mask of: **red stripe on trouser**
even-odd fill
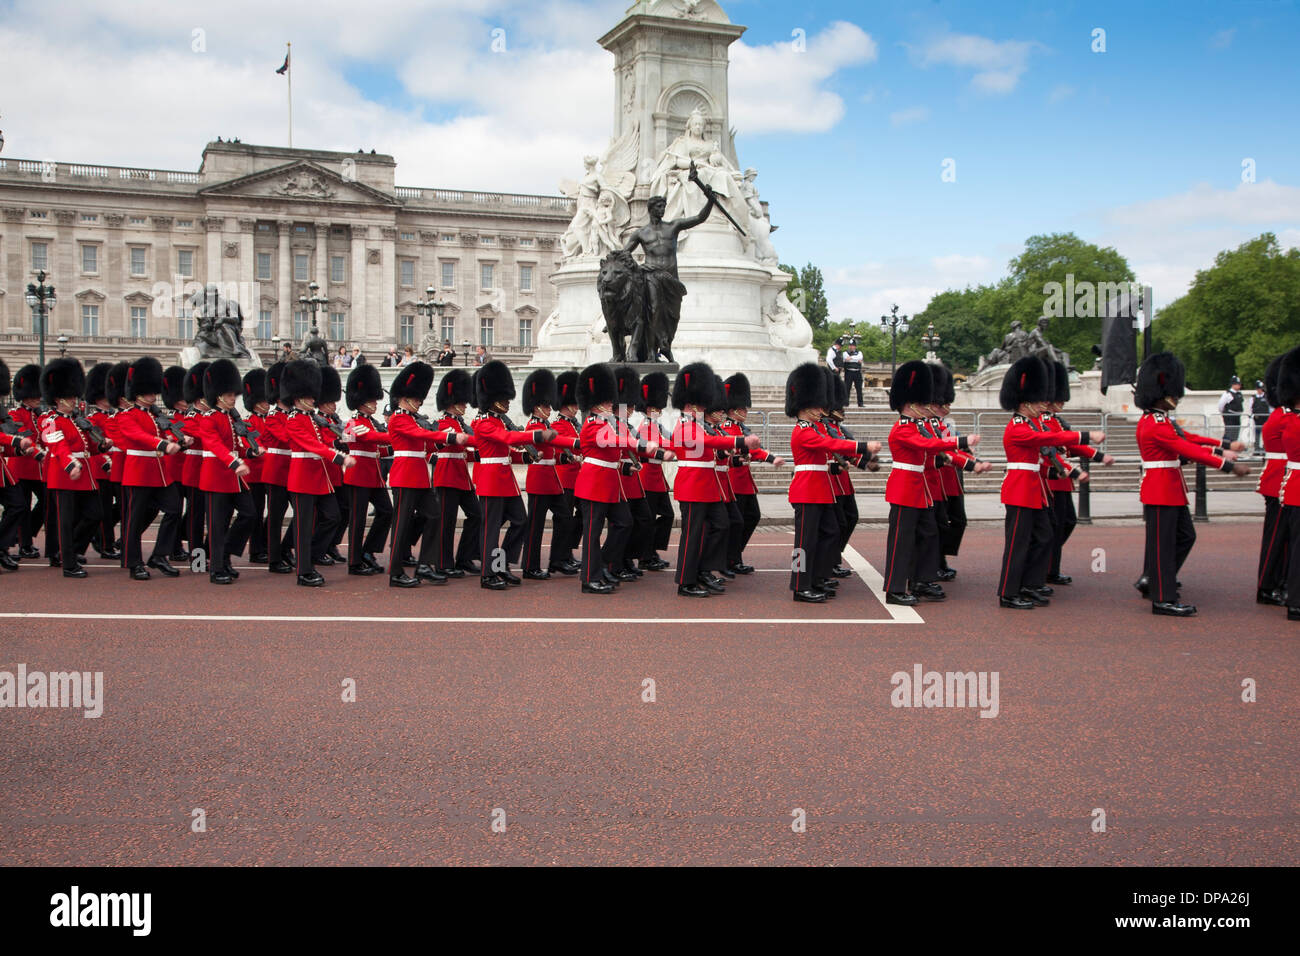
[[[1160,510],[1156,509],[1157,530],[1156,535],[1156,558],[1157,592],[1162,600],[1165,596],[1163,585],[1163,580],[1161,558],[1161,529]]]
[[[808,567],[806,544],[806,532],[805,528],[807,513],[806,505],[800,509],[799,529],[795,545],[795,560],[799,560],[801,552],[803,557],[804,572],[795,572],[795,590],[804,590],[799,587],[800,580]]]
[[[397,490],[396,512],[390,536],[388,570],[389,576],[393,576],[394,563],[397,559],[399,535],[404,531],[402,504],[403,490],[400,486]]]
[[[132,562],[133,553],[131,547],[133,537],[131,520],[132,489],[124,486],[122,503],[123,509],[124,540],[126,544],[123,557],[125,566],[133,567],[136,562]]]
[[[689,538],[691,523],[690,519],[692,504],[687,501],[683,519],[683,530],[679,554],[677,581],[679,585],[688,583],[685,578],[685,571],[689,558]]]
[[[999,590],[1000,595],[1006,597],[1006,589],[1008,582],[1010,565],[1015,548],[1015,544],[1018,532],[1019,510],[1018,510],[1013,524],[1011,540],[1007,547],[1007,555],[1002,578],[1002,583]]]
[[[584,542],[584,560],[587,565],[587,572],[586,583],[590,583],[593,579],[592,573],[599,559],[597,553],[592,550],[593,535],[595,522],[594,508],[595,502],[589,502],[587,510],[588,517],[586,538]]]
[[[891,592],[895,590],[893,587],[894,573],[896,566],[896,553],[899,535],[898,527],[902,519],[902,512],[895,512],[897,519],[891,523],[889,536],[892,540],[887,566],[888,577],[886,581],[886,591]]]
[[[1273,563],[1269,556],[1272,554],[1274,541],[1276,541],[1278,529],[1282,522],[1282,507],[1279,501],[1276,518],[1273,527],[1273,532],[1270,538],[1269,543],[1265,552],[1265,561],[1261,563],[1260,576],[1257,583],[1257,589],[1262,589],[1263,587],[1265,573]]]
[[[449,489],[445,489],[440,496],[440,519],[438,549],[438,568],[447,568],[451,566],[447,559],[446,548],[447,534],[444,529],[448,527],[448,521]],[[452,521],[454,522],[455,509],[453,505],[452,512]]]

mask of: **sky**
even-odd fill
[[[998,280],[1031,234],[1066,231],[1121,251],[1160,305],[1176,299],[1215,255],[1267,230],[1287,246],[1300,246],[1300,11],[1292,0],[1224,2],[847,2],[843,0],[720,0],[732,21],[748,28],[731,49],[730,106],[741,167],[754,166],[777,233],[772,237],[783,262],[822,268],[833,320],[875,321],[894,303],[914,315],[939,291]],[[293,41],[294,145],[328,149],[375,149],[396,157],[398,185],[556,194],[560,179],[578,177],[582,157],[606,146],[613,107],[613,59],[595,40],[621,19],[629,0],[354,0],[192,2],[181,0],[0,0],[0,121],[6,158],[196,170],[204,143],[219,136],[282,146],[286,137],[286,80],[274,72]]]

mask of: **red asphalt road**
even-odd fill
[[[96,619],[0,618],[0,670],[102,670],[106,700],[99,720],[68,710],[0,709],[0,844],[5,864],[957,864],[1297,864],[1299,625],[1252,601],[1258,525],[1209,523],[1183,572],[1184,596],[1202,607],[1194,621],[1155,618],[1131,586],[1141,559],[1141,526],[1080,527],[1066,552],[1075,580],[1045,611],[1001,611],[993,596],[1003,535],[995,524],[971,529],[946,603],[922,605],[923,623],[828,623],[891,617],[857,575],[825,606],[794,605],[777,570],[737,580],[724,598],[677,599],[669,574],[649,575],[612,597],[584,596],[570,577],[493,594],[468,579],[407,593],[327,567],[328,588],[310,591],[257,568],[226,589],[195,575],[136,584],[117,568],[93,567],[88,581],[65,581],[41,560],[0,578],[4,612],[89,613]],[[983,720],[974,709],[896,709],[890,703],[892,673],[923,669],[999,672],[1000,715]],[[120,619],[113,614],[251,616],[612,617],[627,623],[350,623]],[[788,533],[762,532],[746,556],[763,569],[787,562]],[[885,532],[862,528],[853,544],[879,568]],[[747,619],[729,624],[645,623],[652,616]],[[1108,573],[1089,574],[1090,550],[1105,548]],[[1258,682],[1258,703],[1240,701],[1244,678]],[[205,810],[207,832],[190,832],[193,809]],[[807,832],[792,832],[792,809],[806,810]],[[357,702],[341,701],[343,679],[356,680]],[[1107,832],[1092,832],[1093,808],[1105,810]],[[655,680],[657,701],[642,702],[642,679]],[[505,810],[505,833],[491,830],[494,808]]]

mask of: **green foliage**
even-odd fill
[[[1175,352],[1187,365],[1189,389],[1223,389],[1234,372],[1248,389],[1276,355],[1300,343],[1300,249],[1282,250],[1274,233],[1265,233],[1232,250],[1219,253],[1212,267],[1199,271],[1187,294],[1159,310],[1152,330],[1154,347]]]
[[[932,322],[942,341],[938,353],[955,371],[971,374],[978,368],[979,359],[1001,343],[1006,328],[1011,324],[1009,300],[1013,293],[1008,283],[1005,287],[981,286],[960,291],[950,290],[936,295],[925,309],[914,317],[906,337],[908,350],[919,349],[922,357],[925,351],[919,340]]]
[[[799,272],[799,282],[803,297],[803,303],[796,302],[814,330],[824,327],[829,319],[829,308],[825,293],[822,273],[819,268],[809,263]]]

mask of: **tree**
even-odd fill
[[[1212,268],[1198,271],[1188,293],[1158,311],[1152,330],[1155,348],[1176,352],[1187,367],[1189,389],[1224,389],[1235,372],[1247,387],[1260,378],[1271,359],[1300,340],[1300,249],[1282,250],[1274,233],[1265,233],[1231,250],[1219,253]]]
[[[824,327],[829,319],[829,308],[824,289],[823,277],[819,268],[809,263],[799,273],[800,288],[803,293],[803,304],[799,307],[814,330]]]
[[[900,351],[906,338],[909,353],[915,348],[924,349],[919,340],[932,322],[941,340],[940,355],[954,370],[969,374],[977,369],[980,358],[999,344],[1010,323],[1008,291],[982,285],[960,291],[949,290],[936,295],[924,310],[913,317],[908,334],[900,339]]]

